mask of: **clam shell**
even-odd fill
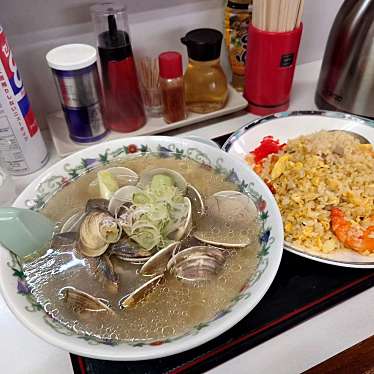
[[[108,289],[111,293],[115,293],[118,291],[119,283],[119,275],[115,272],[114,267],[109,255],[104,254],[103,256],[99,257],[95,271],[96,276],[98,277],[101,282],[105,284],[106,289]]]
[[[175,185],[184,196],[186,191],[187,185],[187,183],[184,177],[179,173],[171,169],[163,168],[157,168],[155,169],[147,170],[140,175],[138,186],[144,189],[147,186],[151,183],[153,176],[161,174],[164,175],[170,176],[173,180]]]
[[[204,215],[205,213],[205,205],[201,195],[197,189],[193,186],[189,184],[188,183],[186,190],[186,196],[190,199],[192,207],[192,211],[193,215],[197,214],[198,215]]]
[[[137,173],[130,169],[125,167],[119,166],[115,167],[113,167],[106,169],[105,170],[109,172],[115,177],[118,182],[120,186],[131,185],[135,185],[138,183],[139,177]]]
[[[165,247],[149,258],[145,264],[140,269],[139,273],[144,275],[148,275],[163,274],[166,269],[167,264],[173,254],[177,249],[180,245],[179,241],[172,243]]]
[[[244,247],[250,244],[253,239],[253,234],[251,228],[252,224],[256,221],[258,214],[256,206],[248,196],[238,191],[221,191],[208,198],[206,202],[206,214],[201,217],[196,223],[196,229],[193,234],[195,238],[205,243],[217,246],[230,247]],[[231,230],[231,235],[227,235],[229,230]]]
[[[66,303],[70,306],[72,310],[78,313],[85,312],[103,312],[107,313],[114,314],[114,311],[110,308],[109,304],[106,300],[97,298],[85,292],[80,290],[73,287],[68,286],[63,288],[59,292],[59,296]]]
[[[132,198],[134,194],[135,193],[143,191],[139,188],[135,186],[124,186],[116,191],[113,196],[109,201],[108,210],[111,214],[115,215],[119,210],[122,205],[126,203],[132,202]]]
[[[188,284],[196,282],[202,282],[214,279],[223,269],[226,260],[225,256],[220,248],[209,246],[194,246],[181,251],[171,258],[167,265],[167,268],[171,274],[174,274],[178,280]]]
[[[88,257],[96,257],[102,255],[106,250],[110,244],[118,241],[121,235],[121,228],[113,217],[107,213],[100,211],[90,211],[85,217],[80,227],[79,238],[77,248],[80,253]]]
[[[145,298],[147,295],[151,293],[160,282],[163,277],[163,274],[160,274],[151,279],[140,287],[134,291],[122,298],[119,302],[119,307],[122,309],[126,309],[131,307],[135,305],[141,300]]]
[[[108,211],[108,207],[109,201],[110,200],[99,198],[95,199],[90,199],[87,201],[85,211],[88,212],[92,211],[93,210],[97,210]]]
[[[167,235],[170,240],[179,241],[184,237],[188,235],[192,229],[192,208],[191,201],[186,196],[184,199],[185,205],[186,203],[188,207],[187,214],[184,224],[176,230]]]
[[[151,256],[152,252],[146,250],[140,247],[138,244],[127,237],[121,239],[116,243],[110,245],[109,251],[109,255],[112,256],[112,255],[123,261],[134,262],[139,263],[147,261]]]

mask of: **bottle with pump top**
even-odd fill
[[[138,81],[129,34],[127,16],[125,6],[120,2],[112,2],[108,3],[98,4],[91,7],[91,12],[98,39],[98,49],[101,63],[103,86],[104,115],[106,126],[115,131],[124,132],[129,132],[134,131],[140,128],[145,124],[146,118],[140,91]]]

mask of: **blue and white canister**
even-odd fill
[[[102,114],[102,104],[101,89],[97,65],[97,56],[96,49],[90,45],[82,44],[69,44],[56,47],[47,53],[46,57],[48,64],[52,70],[53,75],[66,121],[68,126],[70,138],[74,141],[80,143],[86,143],[99,141],[109,132],[105,127],[104,118]]]

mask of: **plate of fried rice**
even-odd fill
[[[301,256],[322,262],[347,267],[374,268],[374,121],[338,112],[302,111],[281,113],[258,119],[244,126],[230,137],[222,147],[225,151],[242,159],[262,178],[274,195],[282,215],[285,234],[285,249]]]

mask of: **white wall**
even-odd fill
[[[95,44],[95,37],[92,32],[88,7],[94,1],[80,0],[0,0],[0,22],[3,26],[10,42],[27,91],[40,123],[45,127],[45,114],[59,109],[58,97],[44,55],[53,47],[66,43],[79,42]],[[135,55],[155,55],[164,50],[178,50],[185,54],[185,49],[179,40],[189,30],[199,27],[211,27],[223,29],[223,14],[224,0],[127,0],[132,39]],[[322,58],[323,53],[329,30],[337,11],[344,0],[305,0],[304,25],[303,36],[298,63],[304,63]],[[225,69],[227,69],[226,54],[223,47],[222,60]]]

